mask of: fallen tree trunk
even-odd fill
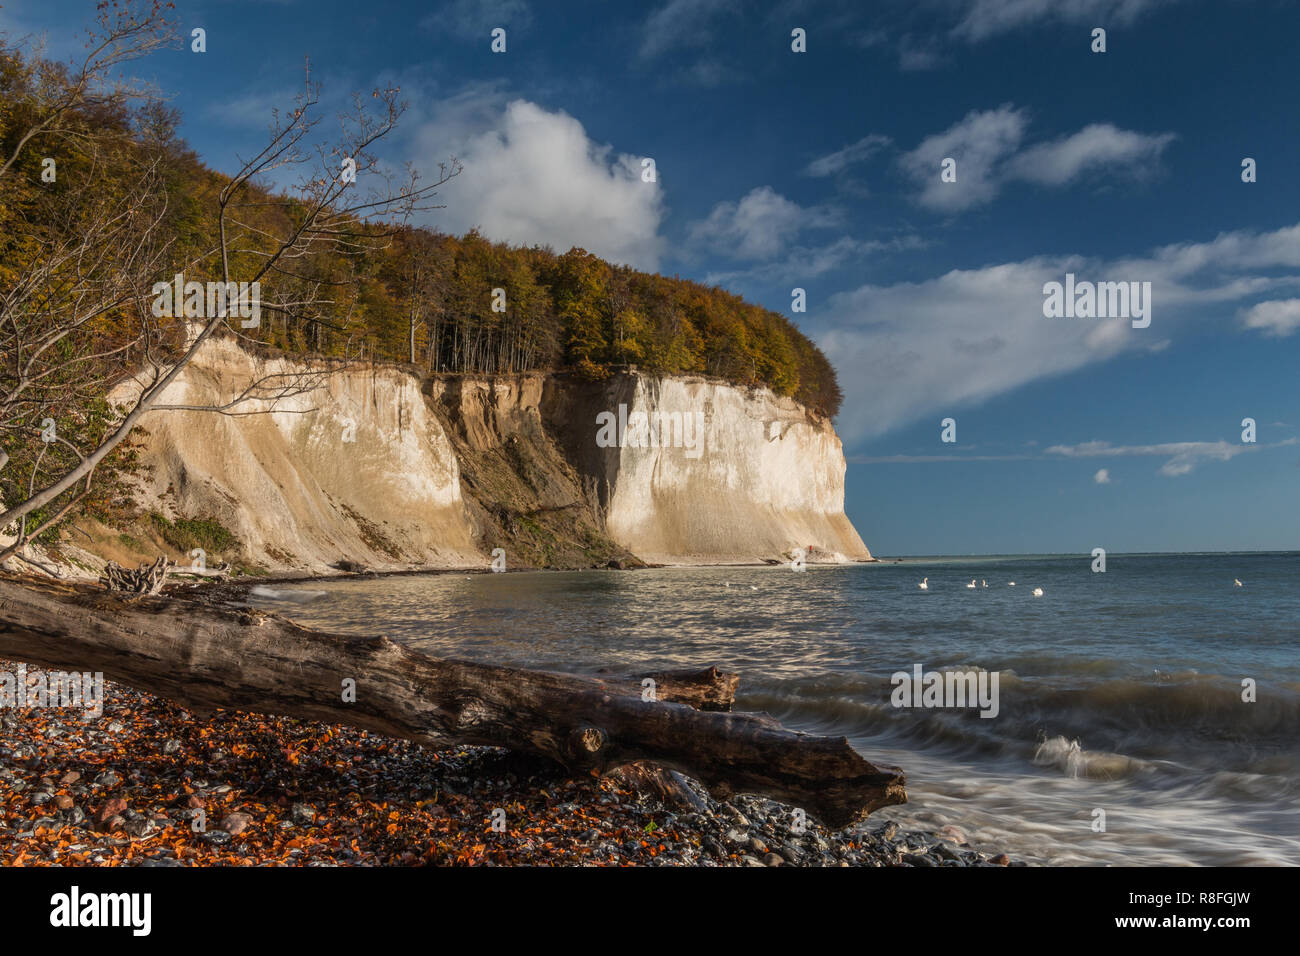
[[[103,672],[109,679],[174,700],[200,715],[224,708],[338,723],[435,746],[466,744],[492,745],[544,755],[574,770],[605,771],[642,760],[689,774],[722,798],[738,791],[764,794],[792,804],[833,827],[843,827],[881,807],[906,801],[903,774],[896,768],[878,768],[853,751],[846,739],[794,733],[766,715],[701,711],[671,698],[728,705],[735,678],[712,669],[692,674],[673,672],[655,674],[657,700],[643,700],[641,681],[615,681],[428,657],[381,637],[346,636],[306,629],[277,616],[253,610],[232,611],[163,596],[123,596],[54,582],[0,577],[0,655],[54,669]]]

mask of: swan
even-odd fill
[[[983,588],[987,588],[987,584],[986,580],[982,579],[981,580],[981,587]]]
[[[925,577],[922,582],[918,583],[918,588],[922,590],[928,590],[928,577]]]
[[[1243,586],[1242,582],[1238,579],[1234,578],[1234,585],[1237,587],[1241,587]]]
[[[1016,586],[1016,582],[1012,581],[1008,582],[1008,586],[1012,587]]]
[[[1032,593],[1034,597],[1041,597],[1044,593],[1042,588],[1035,588]]]
[[[973,578],[970,583],[966,585],[967,589],[976,589],[976,583]]]

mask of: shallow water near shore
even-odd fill
[[[1300,553],[1108,556],[1106,573],[1092,573],[1090,556],[931,558],[868,565],[812,566],[802,574],[783,566],[386,577],[258,587],[247,599],[312,626],[359,633],[382,633],[429,654],[577,672],[633,672],[714,664],[742,675],[736,709],[767,711],[793,729],[847,736],[868,759],[904,768],[911,803],[872,815],[919,829],[955,824],[974,846],[1049,864],[1300,865]],[[982,719],[977,709],[895,708],[890,702],[892,673],[933,669],[998,671],[999,714]],[[1257,703],[1241,700],[1244,678],[1258,682]],[[1105,811],[1105,832],[1093,832],[1097,809]]]

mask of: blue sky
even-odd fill
[[[584,247],[616,261],[720,284],[786,314],[794,287],[807,289],[808,313],[793,316],[837,366],[846,401],[837,423],[849,461],[846,508],[873,552],[891,554],[1300,549],[1300,73],[1295,66],[1300,7],[1284,0],[878,0],[874,2],[679,0],[638,5],[494,0],[484,3],[178,2],[175,15],[184,30],[205,28],[208,52],[166,51],[138,65],[183,112],[182,134],[209,165],[226,170],[258,143],[273,106],[291,104],[307,54],[327,105],[378,86],[399,85],[410,106],[390,155],[428,170],[453,153],[467,165],[428,224],[457,233],[475,225],[497,240]],[[1151,322],[1043,316],[1043,285],[1069,273],[1093,282],[1151,282]],[[89,19],[93,3],[11,0],[0,7],[0,29],[47,32],[52,53],[70,56],[78,48],[70,28]],[[506,28],[506,53],[490,52],[492,28]],[[654,158],[658,182],[641,182],[641,158]],[[942,443],[940,421],[955,418],[957,443]],[[1257,421],[1257,443],[1240,441],[1244,417]],[[956,182],[940,181],[942,159],[956,159]],[[1243,158],[1257,161],[1257,182],[1242,183]],[[806,30],[806,53],[791,51],[793,28]],[[1091,52],[1095,27],[1106,29],[1106,53]]]

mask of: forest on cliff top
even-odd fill
[[[579,247],[563,251],[493,242],[475,232],[455,237],[405,223],[374,225],[358,214],[346,226],[369,242],[364,256],[350,256],[329,245],[296,258],[292,270],[277,269],[261,278],[262,319],[259,327],[239,334],[293,354],[409,363],[423,372],[506,372],[571,369],[595,379],[628,364],[655,373],[704,374],[742,385],[766,386],[828,417],[836,414],[841,398],[835,375],[824,354],[785,317],[720,288],[612,264]],[[220,279],[218,199],[232,178],[206,167],[176,134],[180,116],[158,101],[137,105],[120,98],[81,101],[59,118],[59,130],[45,131],[19,151],[18,142],[49,98],[49,85],[71,82],[63,68],[0,45],[0,152],[17,156],[0,197],[0,295],[22,283],[50,248],[44,237],[67,231],[83,218],[90,231],[116,203],[124,216],[157,209],[155,281],[171,281],[175,272],[200,282]],[[236,281],[254,272],[273,237],[294,230],[298,197],[264,185],[265,178],[248,182],[237,221],[248,240],[229,267]],[[115,309],[94,320],[104,352],[114,348]],[[83,256],[52,279],[75,284],[96,264]],[[438,202],[454,201],[456,168],[443,167],[447,183]],[[112,357],[126,370],[135,356],[128,349]],[[139,195],[144,178],[157,186],[148,196]],[[50,158],[56,162],[53,182],[45,174]],[[96,183],[91,203],[84,186]]]

